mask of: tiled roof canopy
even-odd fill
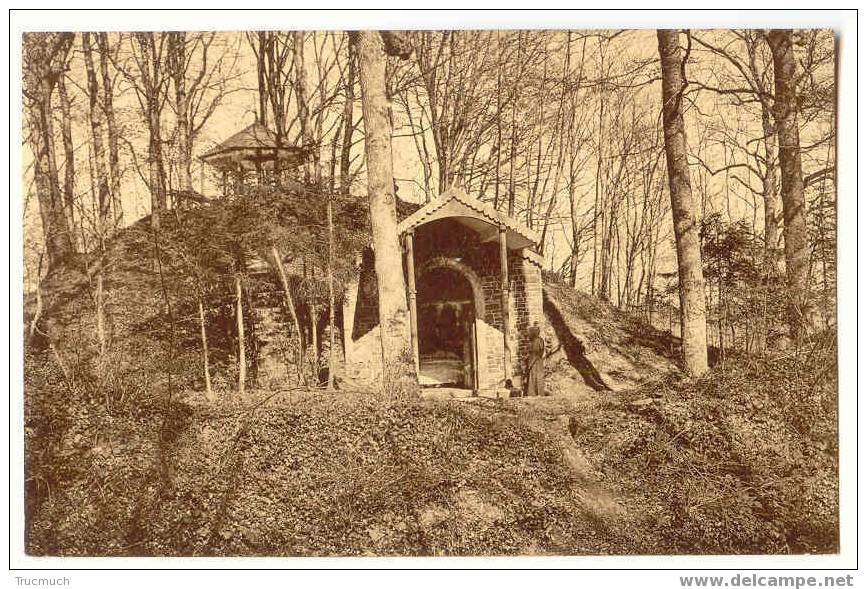
[[[273,167],[274,162],[279,161],[281,165],[289,167],[300,165],[306,158],[308,152],[304,148],[296,146],[278,146],[276,134],[257,121],[201,155],[200,159],[218,168],[225,168],[237,170],[240,165],[247,170],[257,169],[257,162],[259,167],[268,168]]]
[[[401,234],[430,222],[444,218],[452,218],[477,232],[481,237],[483,242],[497,240],[499,227],[506,228],[506,239],[509,249],[535,248],[539,241],[539,234],[515,219],[497,210],[493,206],[471,197],[458,187],[451,187],[444,192],[399,223],[398,230]]]

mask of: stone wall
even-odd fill
[[[245,298],[244,305],[247,349],[250,366],[250,375],[254,377],[256,386],[271,389],[297,385],[300,380],[297,363],[298,339],[294,323],[286,308],[284,290],[272,271],[250,272],[245,283]],[[296,298],[295,304],[303,335],[308,347],[306,351],[308,364],[304,372],[309,375],[313,369],[313,356],[310,319],[310,309],[306,301]],[[328,364],[328,305],[317,307],[317,325],[321,368]],[[342,330],[337,329],[335,340],[339,361],[334,368],[339,378],[342,374],[343,344]],[[302,278],[297,266],[286,264],[290,288],[297,288]],[[336,311],[336,322],[342,319],[339,307]],[[233,353],[238,344],[233,343]]]
[[[371,250],[367,250],[358,258],[358,272],[356,280],[349,283],[344,299],[343,313],[344,353],[345,374],[348,379],[372,382],[379,380],[381,373],[382,356],[380,334],[378,322],[378,309],[377,286]]]

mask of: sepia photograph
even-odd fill
[[[840,105],[841,56],[858,45],[831,26],[707,26],[672,26],[670,15],[638,26],[584,27],[580,10],[558,25],[440,27],[419,17],[402,27],[346,25],[299,27],[291,11],[247,28],[244,11],[221,13],[222,26],[208,26],[208,11],[143,29],[133,16],[68,22],[47,11],[11,37],[10,88],[12,175],[11,263],[20,265],[20,293],[10,298],[13,357],[23,383],[10,387],[12,447],[22,451],[10,492],[21,530],[11,537],[37,565],[43,557],[219,557],[236,567],[241,557],[537,557],[599,556],[840,555],[842,477],[854,489],[854,462],[841,463],[838,290],[854,289],[854,267],[838,268],[838,154],[852,149],[839,141]]]

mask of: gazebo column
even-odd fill
[[[510,315],[509,300],[510,291],[509,284],[507,234],[505,226],[499,226],[499,233],[500,266],[501,280],[501,298],[503,329],[504,351],[504,379],[508,380],[512,378],[511,321]]]
[[[235,189],[235,194],[238,195],[242,194],[243,190],[244,180],[244,173],[243,164],[239,162],[236,174]]]
[[[262,166],[262,161],[258,157],[255,161],[255,165],[257,176],[257,182],[260,187],[264,184],[264,174]]]
[[[417,296],[414,257],[414,230],[409,230],[406,234],[406,254],[407,284],[409,304],[411,349],[416,372],[418,375],[419,367],[419,355],[418,334],[417,311]]]

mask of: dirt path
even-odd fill
[[[572,435],[576,415],[583,413],[592,413],[601,400],[600,395],[610,395],[610,392],[597,392],[583,389],[571,395],[500,400],[479,398],[465,399],[465,402],[495,410],[495,419],[516,420],[526,427],[543,434],[556,443],[562,454],[564,464],[572,481],[574,495],[591,529],[596,531],[600,536],[608,536],[608,541],[601,547],[596,538],[588,538],[587,552],[605,553],[612,542],[616,545],[619,530],[623,529],[628,507],[626,499],[604,482],[604,477],[591,463]]]

